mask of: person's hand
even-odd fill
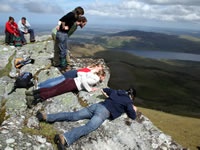
[[[134,109],[136,113],[137,111],[137,107],[133,105],[133,109]]]
[[[64,26],[64,30],[68,30],[70,28],[68,26]]]
[[[97,91],[99,89],[94,87],[92,88],[92,92]]]
[[[56,30],[59,31],[59,26],[60,25],[56,26]]]

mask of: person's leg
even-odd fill
[[[24,32],[20,31],[20,36],[22,43],[22,44],[26,44],[27,43],[25,37],[24,36]]]
[[[53,31],[57,29],[53,29],[52,34],[52,38],[54,42],[54,54],[53,61],[53,65],[57,67],[58,66],[60,66],[60,50],[58,46],[58,40],[56,38],[56,32],[58,31]]]
[[[52,87],[48,88],[43,88],[39,89],[40,97],[43,100],[45,100],[52,97],[63,94],[69,92],[77,91],[77,87],[75,83],[74,79],[67,79],[62,82]]]
[[[67,79],[72,78],[78,77],[77,76],[77,70],[71,70],[64,73],[64,74],[58,77],[50,79],[47,80],[38,84],[38,88],[49,88],[54,86],[62,82]]]
[[[54,122],[70,121],[76,121],[84,119],[90,119],[92,116],[92,114],[88,108],[87,106],[86,108],[84,108],[78,111],[74,112],[62,112],[54,114],[47,114],[46,117],[46,121],[51,123]],[[93,105],[89,106],[92,107],[92,106]],[[95,103],[94,105],[96,105]]]
[[[65,79],[65,78],[62,74],[61,76],[54,78],[52,78],[38,84],[38,88],[40,89],[41,88],[49,88],[54,86],[64,81]]]
[[[5,33],[5,43],[8,44],[10,43],[9,38],[10,37],[10,33],[6,32]]]
[[[15,38],[14,34],[9,34],[9,45],[14,45],[14,38]]]
[[[58,45],[60,52],[60,65],[63,69],[64,68],[67,66],[66,53],[67,55],[67,44],[66,46],[68,36],[66,35],[68,34],[64,33],[58,31],[56,35],[56,40],[58,40]]]
[[[30,42],[35,42],[35,38],[34,31],[33,29],[28,29],[28,33],[30,34]]]
[[[68,146],[70,145],[81,137],[88,134],[93,131],[97,129],[108,117],[109,119],[110,114],[108,110],[103,105],[99,104],[93,104],[95,105],[91,105],[91,107],[88,107],[88,111],[90,115],[88,116],[92,117],[88,122],[88,123],[84,125],[73,129],[69,131],[64,133],[63,135],[65,139]]]

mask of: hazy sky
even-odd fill
[[[176,27],[196,29],[200,29],[200,0],[0,0],[0,25],[4,25],[7,20],[9,16],[13,16],[17,22],[23,15],[27,18],[31,24],[57,24],[57,21],[64,15],[78,6],[82,6],[85,11],[85,15],[88,20],[88,25],[92,25],[96,24],[101,25],[111,25],[121,24],[149,26],[157,26]]]

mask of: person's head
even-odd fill
[[[132,100],[134,100],[136,96],[136,92],[135,88],[131,87],[133,88],[128,88],[130,89],[126,90],[128,95],[129,95]]]
[[[105,79],[106,75],[105,71],[103,69],[98,72],[97,73],[98,77],[99,75],[100,81],[101,82]]]
[[[102,63],[95,63],[91,65],[87,68],[91,68],[90,69],[95,71],[93,72],[100,72],[98,71],[103,70],[104,67]]]
[[[76,24],[82,28],[86,25],[87,21],[86,17],[84,16],[79,16],[76,22]]]
[[[13,21],[14,23],[14,18],[10,16],[9,15],[9,20],[8,21],[12,23]]]
[[[22,24],[26,24],[26,19],[27,18],[23,17],[21,19]]]
[[[79,6],[80,7],[76,7],[73,12],[74,12],[76,17],[83,15],[84,15],[84,9],[83,8]]]

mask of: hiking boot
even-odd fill
[[[39,94],[39,90],[34,90],[30,91],[25,91],[25,95],[28,96],[33,96],[37,94]]]
[[[28,107],[28,108],[32,108],[33,106],[34,96],[26,96],[26,100],[27,102],[26,103]]]
[[[27,91],[29,90],[25,91],[25,95],[28,96],[33,96],[34,95],[33,91]]]
[[[56,134],[54,138],[54,143],[57,144],[57,149],[60,150],[66,150],[65,144],[66,146],[67,144],[63,136],[64,135],[59,134],[61,135],[57,134]]]
[[[65,67],[60,68],[60,71],[62,74],[70,70],[72,70],[71,66],[68,65]]]
[[[36,116],[40,122],[45,122],[46,120],[46,115],[42,113],[39,111],[38,110]]]

